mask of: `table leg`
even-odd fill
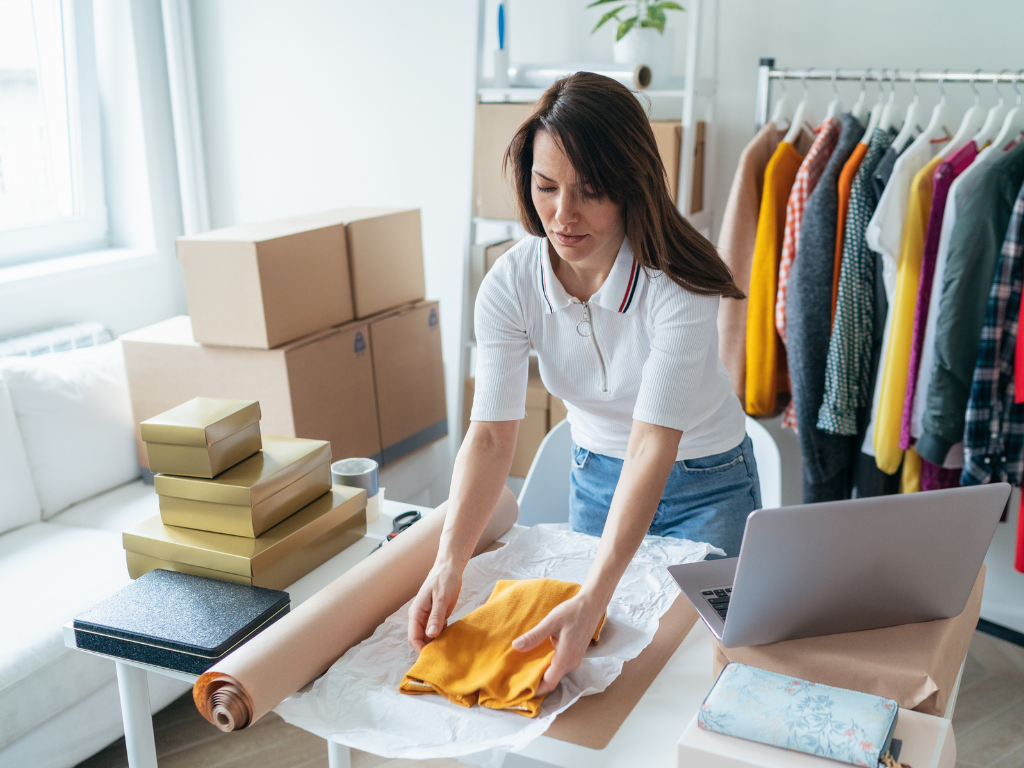
[[[328,764],[329,768],[351,768],[351,757],[350,748],[347,746],[328,739]]]
[[[157,768],[157,761],[148,685],[147,674],[144,669],[120,662],[115,661],[125,734],[127,755],[130,768]]]

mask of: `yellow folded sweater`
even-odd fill
[[[544,696],[535,694],[554,655],[554,646],[547,640],[529,652],[512,649],[513,640],[532,629],[556,606],[576,595],[581,588],[578,584],[549,579],[499,580],[485,604],[443,630],[439,636],[426,645],[400,684],[400,692],[408,694],[438,694],[458,705],[469,707],[475,704],[495,709],[508,709],[530,717],[538,715]],[[605,620],[603,615],[590,644],[596,645]]]

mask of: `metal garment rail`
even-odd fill
[[[1024,78],[1024,69],[1017,72],[1006,70],[997,73],[978,70],[974,72],[890,69],[870,69],[864,70],[842,69],[776,69],[774,58],[761,58],[758,69],[757,96],[755,121],[758,129],[767,121],[771,96],[771,80],[826,81],[857,81],[863,84],[870,80],[891,85],[897,82],[922,83],[960,83],[973,85],[977,83],[1004,83],[1016,85]]]

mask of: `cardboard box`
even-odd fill
[[[535,364],[536,360],[531,360],[530,372],[527,385],[526,404],[526,417],[520,422],[515,453],[510,472],[511,476],[526,477],[538,449],[548,431],[548,401],[549,395],[541,380]]]
[[[448,434],[444,374],[439,323],[439,304],[429,300],[369,319],[369,333],[373,349],[373,363],[381,444],[381,464],[386,465]]]
[[[194,398],[140,424],[141,439],[145,442],[151,471],[176,475],[210,478],[256,453],[262,446],[259,424],[260,412],[258,401]]]
[[[194,341],[188,316],[180,316],[121,336],[134,417],[137,424],[196,396],[257,400],[260,404],[263,430],[274,435],[329,440],[334,458],[363,457],[379,459],[380,442],[369,333],[366,323],[357,322],[324,331],[272,350],[203,346]],[[138,444],[140,464],[147,466],[147,454],[139,437]]]
[[[271,348],[353,319],[353,304],[344,223],[315,215],[225,228],[177,239],[177,251],[184,275],[186,299],[193,323],[195,339],[201,343],[240,347]]]
[[[364,318],[424,298],[425,290],[420,213],[419,209],[382,208],[344,208],[320,214],[326,219],[344,223],[350,269],[355,318]]]
[[[154,568],[161,567],[270,588],[282,589],[315,568],[327,559],[364,536],[366,529],[365,512],[366,490],[334,485],[332,490],[255,539],[167,526],[156,515],[123,532],[123,544],[127,554],[130,577],[136,578]]]
[[[158,474],[154,479],[155,490],[160,497],[161,518],[165,524],[254,538],[330,490],[331,445],[325,441],[268,436],[261,451],[212,479],[207,480]]]
[[[667,174],[670,194],[673,201],[678,201],[678,186],[680,171],[680,161],[682,134],[682,121],[652,120],[650,124],[654,134],[657,147]]]
[[[502,173],[502,161],[506,147],[517,129],[533,112],[535,104],[477,104],[474,143],[473,215],[489,219],[508,220],[518,220],[515,204],[515,196],[509,180]]]
[[[567,418],[567,410],[562,400],[549,394],[548,415],[548,429],[549,431],[559,423]]]

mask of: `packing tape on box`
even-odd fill
[[[326,671],[346,651],[371,635],[386,618],[415,596],[435,561],[447,506],[443,504],[390,543],[368,557],[203,674],[193,686],[193,697],[201,714],[222,731],[229,732],[249,726],[288,697]],[[511,491],[505,487],[477,545],[476,554],[483,552],[516,523],[519,508]]]

